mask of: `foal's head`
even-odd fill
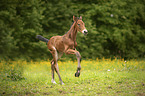
[[[83,21],[82,20],[82,16],[78,17],[73,16],[73,21],[76,22],[75,26],[77,30],[78,31],[79,31],[85,35],[87,35],[88,32],[86,28],[85,29],[85,25]]]

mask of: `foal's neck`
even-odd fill
[[[77,22],[74,22],[70,29],[67,33],[66,36],[74,41],[76,41],[77,29],[75,27],[75,23]]]

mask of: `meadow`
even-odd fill
[[[114,60],[108,59],[106,59],[102,58],[104,59],[88,60],[82,60],[81,64],[82,68],[81,73],[79,78],[75,77],[74,75],[76,71],[77,67],[77,61],[73,61],[69,60],[65,61],[59,61],[58,63],[61,76],[64,83],[64,85],[60,85],[58,77],[55,73],[55,80],[57,84],[52,84],[51,81],[51,73],[50,60],[44,61],[30,61],[28,62],[24,60],[11,61],[7,61],[1,60],[0,63],[0,95],[4,95],[5,96],[9,95],[18,96],[41,96],[45,95],[54,96],[59,96],[63,95],[68,96],[121,96],[119,95],[124,96],[122,95],[129,96],[145,96],[145,60],[136,60],[112,59]]]

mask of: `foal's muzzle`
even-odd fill
[[[84,35],[87,35],[89,33],[86,31],[84,31]]]
[[[81,32],[85,35],[89,34],[87,33],[89,32],[85,29]]]

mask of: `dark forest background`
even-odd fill
[[[0,58],[12,59],[16,58],[35,59],[47,59],[51,57],[51,55],[45,43],[41,42],[36,39],[36,35],[41,35],[49,39],[51,37],[57,35],[62,35],[66,33],[69,29],[73,21],[72,19],[73,15],[78,16],[82,16],[89,34],[85,36],[78,31],[77,40],[78,44],[77,49],[81,54],[83,58],[87,58],[92,59],[105,57],[106,58],[114,57],[129,58],[145,58],[145,0],[0,0]]]

